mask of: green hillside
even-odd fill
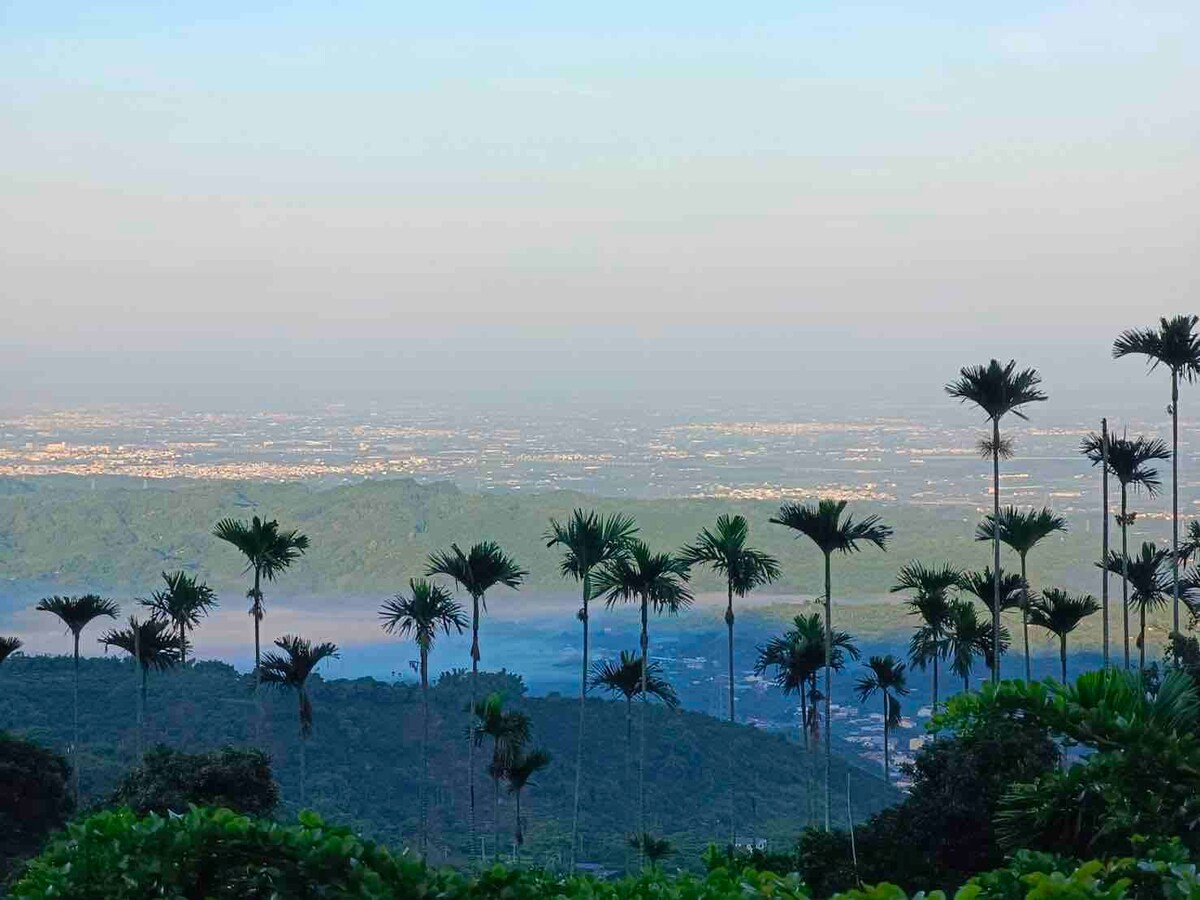
[[[769,838],[776,847],[792,841],[806,822],[809,804],[805,754],[796,742],[745,726],[732,726],[704,715],[650,707],[648,732],[647,801],[651,829],[672,839],[681,865],[697,865],[702,846],[727,834],[729,755],[732,740],[740,835]],[[310,805],[331,819],[346,822],[394,846],[402,846],[417,833],[421,735],[419,693],[412,684],[390,684],[372,680],[318,681],[312,690],[316,725],[308,760]],[[224,664],[205,662],[182,672],[151,676],[148,709],[149,740],[191,750],[250,742],[254,731],[249,681]],[[550,750],[555,760],[528,791],[524,802],[532,817],[528,846],[535,860],[551,862],[568,851],[577,704],[572,698],[522,698],[520,680],[513,676],[487,676],[490,685],[521,705],[532,717],[535,743]],[[84,660],[81,721],[84,792],[93,799],[105,794],[133,761],[135,733],[135,674],[129,664],[112,659]],[[583,857],[616,866],[625,858],[620,838],[636,808],[636,794],[623,784],[625,705],[595,699],[591,704],[582,827]],[[464,777],[466,684],[450,675],[432,691],[432,844],[448,858],[461,860],[467,849]],[[71,664],[67,658],[15,656],[0,667],[0,726],[59,748],[66,748],[70,730]],[[268,694],[261,742],[272,755],[285,800],[284,815],[294,814],[298,772],[295,699]],[[844,821],[847,775],[857,822],[899,797],[875,775],[834,759],[835,821]],[[490,784],[481,773],[480,829],[490,836],[492,825]],[[500,802],[501,843],[507,849],[513,811],[504,795]]]

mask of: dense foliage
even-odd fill
[[[66,760],[56,752],[0,732],[0,884],[6,879],[17,862],[37,852],[51,832],[61,828],[73,810],[74,804],[69,785],[69,770]]]
[[[139,814],[154,812],[161,814],[186,812],[191,805],[224,807],[246,815],[265,817],[272,814],[279,801],[279,789],[274,780],[269,757],[259,749],[226,747],[219,750],[192,754],[159,745],[146,753],[141,764],[122,779],[108,800],[108,805],[129,807]]]

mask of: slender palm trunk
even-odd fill
[[[521,790],[515,792],[515,823],[514,840],[515,850],[514,852],[516,860],[519,863],[524,838],[521,817]]]
[[[825,732],[824,736],[825,752],[825,829],[828,833],[831,829],[832,786],[831,781],[831,761],[832,757],[831,736],[832,646],[831,557],[829,553],[824,553],[825,573],[825,696],[824,700],[825,710]]]
[[[262,613],[261,576],[261,569],[256,566],[254,581],[252,615],[254,623],[255,661],[255,677],[254,690],[255,712],[254,731],[256,744],[260,743],[263,720],[263,709],[261,697],[261,656],[260,637]]]
[[[499,849],[499,837],[500,833],[499,812],[498,804],[500,792],[499,788],[500,784],[500,776],[497,774],[493,774],[493,859],[498,862],[500,858]],[[493,750],[493,759],[496,759],[498,751],[498,740],[495,740]]]
[[[1127,671],[1130,667],[1130,633],[1128,583],[1128,529],[1127,506],[1127,485],[1122,482],[1121,513],[1122,551],[1122,600],[1124,639],[1124,666]]]
[[[1065,634],[1060,636],[1060,652],[1061,674],[1061,682],[1064,686],[1067,682],[1067,639]]]
[[[183,622],[179,622],[179,640],[180,662],[181,669],[186,667],[187,657],[187,651],[186,626]]]
[[[937,652],[933,656],[932,679],[932,706],[935,713],[937,709],[939,696],[938,685],[938,666],[939,662]]]
[[[1106,563],[1102,568],[1102,619],[1103,641],[1103,664],[1106,669],[1110,664],[1109,578],[1108,566],[1110,526],[1109,522],[1108,441],[1107,418],[1103,418],[1101,424],[1102,446],[1102,559]]]
[[[1179,516],[1178,465],[1179,433],[1178,424],[1179,383],[1179,374],[1177,370],[1172,370],[1172,436],[1173,440],[1172,453],[1172,554],[1171,558],[1172,568],[1173,600],[1173,633],[1179,633],[1180,625],[1179,558]]]
[[[728,581],[728,603],[725,617],[728,633],[728,697],[729,719],[731,725],[735,723],[734,658],[734,632],[733,583]],[[736,844],[735,794],[734,773],[734,735],[731,730],[728,751],[728,774],[730,841],[731,853]]]
[[[420,671],[422,695],[422,776],[420,789],[421,843],[421,857],[423,862],[427,860],[428,837],[428,806],[429,758],[429,712],[428,695],[429,691],[428,672],[428,647],[422,646],[420,652]]]
[[[884,716],[883,729],[884,738],[883,755],[883,766],[885,783],[890,782],[890,726],[888,694],[885,689],[883,693]]]
[[[633,742],[633,731],[632,696],[627,696],[626,724],[627,729],[624,764],[624,783],[626,792],[632,790],[630,775],[630,760]],[[625,874],[629,875],[630,865],[628,841],[624,841],[625,847]]]
[[[993,607],[992,611],[994,648],[992,674],[992,680],[996,683],[1000,682],[1001,670],[1000,636],[1001,632],[1000,563],[1000,536],[999,459],[1000,441],[999,420],[994,418],[992,422],[993,426],[993,444],[992,448],[993,464],[993,565],[994,574]]]
[[[306,755],[307,737],[302,733],[300,737],[299,753],[300,773],[300,804],[302,808],[306,803]]]
[[[969,692],[969,675],[967,674],[962,675],[963,681],[963,692]]]
[[[147,669],[135,659],[135,668],[140,670],[140,686],[137,697],[137,741],[136,745],[138,766],[140,765],[144,755],[145,737],[145,711],[147,695]]]
[[[1028,610],[1030,599],[1030,592],[1027,574],[1026,554],[1021,552],[1020,557],[1021,566],[1022,600],[1021,611],[1024,649],[1025,681],[1031,682],[1031,662],[1029,640],[1029,633]]]
[[[645,772],[646,750],[646,712],[648,704],[647,679],[648,655],[648,598],[643,595],[641,606],[641,674],[640,683],[641,701],[639,741],[640,745],[639,756],[638,796],[639,808],[639,835],[645,835]],[[644,840],[639,847],[639,868],[644,868],[645,863],[644,850]]]
[[[1145,673],[1146,611],[1146,604],[1143,602],[1139,604],[1139,636],[1138,640],[1139,650],[1139,672]]]
[[[73,632],[74,640],[73,700],[73,733],[71,751],[72,776],[76,809],[80,808],[81,788],[80,782],[79,725],[79,692],[80,670],[80,655],[79,644],[80,636],[78,632]]]
[[[589,668],[589,604],[590,582],[589,574],[585,572],[582,579],[582,605],[581,614],[583,629],[583,652],[577,737],[577,746],[570,859],[571,869],[575,871],[579,841],[579,820],[585,729],[586,700]]]
[[[472,670],[470,684],[470,720],[468,728],[468,781],[469,803],[469,827],[470,845],[474,847],[476,832],[476,812],[474,756],[475,743],[472,731],[477,699],[478,667],[480,656],[478,635],[479,631],[479,617],[480,605],[478,596],[473,595],[472,632],[472,641],[470,653],[472,662]]]

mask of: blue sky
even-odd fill
[[[180,384],[202,379],[202,357],[232,361],[263,378],[245,348],[270,343],[272,368],[369,380],[519,370],[536,381],[570,369],[599,381],[613,364],[659,369],[701,366],[735,334],[734,367],[756,372],[764,355],[791,359],[780,370],[805,380],[804,346],[825,354],[867,349],[882,360],[912,348],[983,356],[1004,353],[1100,358],[1116,329],[1196,303],[1200,228],[1200,9],[1192,2],[801,4],[34,3],[0,5],[0,141],[6,160],[0,183],[0,302],[7,310],[0,376],[51,393],[86,369],[136,387],[141,367],[174,359]]]

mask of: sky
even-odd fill
[[[1121,389],[1142,372],[1108,358],[1117,331],[1200,305],[1200,7],[1192,0],[972,3],[576,3],[56,2],[0,0],[0,373],[8,403],[83,403],[187,397],[203,402],[435,389],[532,391],[561,386],[599,391],[780,389],[893,397],[947,381],[959,364],[1012,355],[1084,397]]]

